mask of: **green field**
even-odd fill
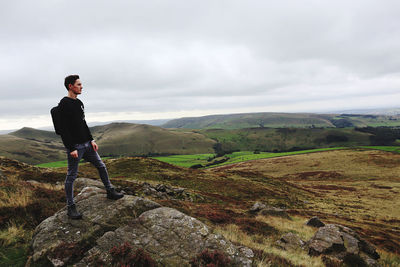
[[[256,154],[252,151],[245,151],[233,152],[233,153],[224,155],[224,157],[230,158],[226,162],[218,164],[213,165],[206,168],[231,164],[251,160],[261,159],[285,156],[332,150],[345,149],[352,149],[348,147],[333,147],[331,148],[322,148],[305,150],[286,152],[280,152],[276,153],[268,152],[261,152],[258,154]],[[152,158],[171,164],[179,166],[188,168],[194,165],[199,164],[205,165],[209,163],[208,159],[214,157],[215,154],[208,153],[206,154],[178,155],[164,156],[152,157]],[[356,146],[355,148],[373,149],[400,153],[400,146]],[[35,165],[35,166],[40,167],[48,168],[65,167],[67,166],[67,160],[62,160],[64,161],[59,161]],[[108,159],[113,157],[102,157],[102,159]],[[85,161],[81,160],[81,164]],[[223,159],[221,157],[216,159]]]
[[[255,154],[253,151],[246,151],[232,152],[234,153],[223,155],[229,158],[226,162],[210,166],[207,168],[213,167],[236,163],[245,161],[283,156],[317,152],[331,150],[344,149],[348,149],[345,147],[335,147],[333,148],[324,148],[287,152],[274,153],[268,152],[260,152],[259,154]],[[214,154],[198,154],[196,155],[180,155],[157,157],[152,157],[155,159],[175,165],[183,167],[188,167],[192,166],[196,164],[204,164],[210,163],[206,160],[210,157],[214,156]]]
[[[174,155],[170,156],[152,157],[153,158],[170,164],[177,165],[183,167],[189,167],[196,164],[205,164],[207,161],[207,159],[214,156],[214,154],[195,154],[193,155]]]

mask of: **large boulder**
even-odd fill
[[[86,178],[78,177],[80,178],[76,178],[74,182],[74,190],[81,190],[85,187],[97,187],[102,189],[106,189],[105,188],[101,180]]]
[[[306,225],[318,228],[321,227],[325,226],[325,224],[316,216],[313,217],[306,222]]]
[[[253,251],[248,248],[234,245],[220,235],[214,233],[204,224],[198,220],[174,209],[160,206],[159,204],[148,199],[130,195],[126,195],[118,200],[110,200],[106,198],[105,190],[98,187],[85,186],[75,199],[77,208],[83,215],[83,220],[70,220],[66,214],[66,208],[62,209],[39,224],[35,230],[32,241],[32,262],[50,263],[55,266],[64,266],[68,265],[81,266],[98,266],[99,261],[106,266],[111,265],[112,259],[111,249],[127,242],[135,249],[142,249],[161,266],[189,266],[190,261],[205,249],[220,251],[232,260],[233,264],[239,266],[252,266]]]
[[[351,266],[357,265],[358,266],[380,266],[376,260],[380,258],[379,254],[376,252],[376,248],[370,243],[362,238],[353,230],[347,227],[337,224],[327,224],[324,226],[319,228],[311,239],[307,243],[309,250],[308,252],[310,256],[326,255],[333,257]]]

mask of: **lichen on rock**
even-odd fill
[[[56,213],[39,224],[35,230],[32,242],[32,261],[40,261],[47,260],[55,266],[64,266],[68,265],[81,266],[95,266],[98,260],[110,265],[112,261],[111,249],[128,241],[136,249],[143,248],[159,265],[172,266],[189,266],[189,261],[206,248],[221,251],[231,258],[233,263],[238,266],[251,266],[254,255],[251,249],[234,245],[220,235],[214,234],[210,228],[198,220],[172,208],[164,207],[148,199],[130,195],[126,195],[118,200],[110,200],[106,198],[105,190],[95,186],[85,186],[75,199],[77,208],[83,215],[83,220],[70,220],[66,214],[66,207]]]

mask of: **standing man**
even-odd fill
[[[97,152],[98,146],[94,140],[88,127],[85,120],[84,107],[83,103],[77,97],[82,91],[82,84],[78,75],[70,75],[65,78],[64,84],[69,94],[60,100],[59,107],[61,122],[61,136],[63,143],[67,150],[68,164],[68,169],[65,182],[65,188],[68,210],[68,216],[72,219],[81,219],[82,215],[76,209],[73,197],[73,183],[77,176],[79,161],[83,158],[87,161],[91,162],[97,169],[101,179],[107,191],[107,198],[116,200],[123,197],[123,194],[116,192],[109,179],[107,169]]]

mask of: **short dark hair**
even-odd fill
[[[70,84],[74,85],[76,80],[81,78],[78,76],[80,75],[70,75],[66,77],[65,78],[64,84],[68,92],[69,89],[68,86]]]

